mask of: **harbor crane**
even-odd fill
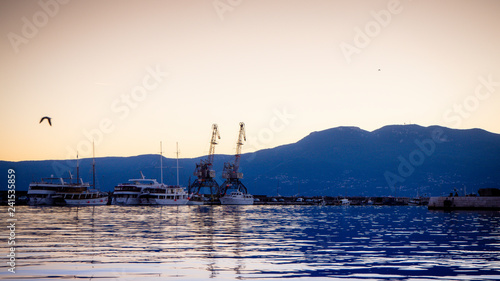
[[[243,173],[239,172],[239,169],[241,157],[241,152],[243,141],[246,141],[245,129],[245,125],[243,122],[238,123],[240,127],[239,133],[236,145],[236,152],[235,157],[233,163],[229,162],[224,163],[224,166],[222,176],[226,181],[220,186],[221,195],[225,195],[228,189],[234,189],[246,194],[248,193],[247,189],[240,180],[243,178]]]
[[[212,124],[212,133],[208,158],[205,160],[201,159],[199,165],[197,162],[194,174],[197,178],[189,187],[188,193],[202,196],[209,195],[203,190],[209,188],[211,200],[214,201],[218,200],[219,193],[219,186],[215,179],[216,172],[212,169],[215,150],[215,145],[218,145],[217,141],[220,137],[217,124]]]

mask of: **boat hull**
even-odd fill
[[[138,205],[141,203],[139,198],[125,197],[114,197],[112,200],[111,204],[116,205]]]
[[[230,197],[221,197],[220,200],[221,204],[224,205],[252,205],[254,204],[254,200],[253,197],[251,198]]]
[[[103,205],[107,205],[108,201],[108,197],[99,197],[101,198],[83,199],[65,199],[65,204],[69,206],[90,206]]]
[[[28,205],[35,206],[42,206],[47,205],[49,206],[54,205],[54,200],[52,197],[48,197],[42,198],[33,196],[29,196],[28,203]]]
[[[185,205],[188,203],[188,199],[179,199],[175,200],[169,199],[156,199],[156,203],[159,205]]]

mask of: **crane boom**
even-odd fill
[[[220,187],[221,194],[226,194],[228,190],[233,189],[246,194],[248,193],[247,189],[241,181],[239,180],[243,178],[243,173],[239,172],[241,153],[243,142],[246,141],[245,124],[242,122],[239,123],[240,127],[238,137],[236,144],[236,152],[233,164],[232,162],[225,162],[222,174],[222,176],[225,180],[223,184]]]
[[[208,163],[211,164],[213,163],[213,160],[215,152],[215,145],[217,145],[217,139],[220,139],[220,135],[219,133],[217,124],[213,124],[212,127],[212,135],[210,144],[210,148],[208,158]]]
[[[241,151],[243,143],[243,141],[246,141],[245,126],[246,125],[242,122],[239,123],[240,127],[236,150],[234,166],[234,171],[237,172],[239,168],[241,155]]]

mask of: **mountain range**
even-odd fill
[[[500,135],[479,129],[460,130],[437,126],[424,127],[416,125],[389,125],[371,132],[355,127],[339,127],[311,133],[298,142],[241,155],[240,172],[245,173],[242,181],[251,193],[260,195],[349,196],[407,196],[448,194],[456,188],[460,192],[475,193],[479,188],[492,187],[500,188]],[[160,155],[140,155],[129,157],[108,157],[96,158],[96,186],[105,191],[112,191],[115,185],[126,181],[131,178],[141,178],[141,171],[146,178],[155,178],[160,181]],[[30,181],[38,181],[43,177],[57,176],[69,177],[69,170],[76,178],[76,160],[46,160],[42,161],[22,161],[18,162],[0,161],[0,170],[7,172],[9,168],[15,169],[17,190],[27,190]],[[194,180],[193,172],[196,164],[205,157],[179,159],[179,176],[181,185],[186,186]],[[163,158],[163,168],[164,182],[168,184],[176,184],[176,159]],[[233,155],[215,155],[214,166],[219,184],[222,183],[221,173],[224,162],[235,160]],[[80,177],[89,182],[92,181],[91,159],[80,159]],[[7,190],[7,180],[0,182],[0,190]]]

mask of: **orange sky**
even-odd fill
[[[297,141],[311,132],[338,126],[356,126],[370,131],[389,124],[416,123],[424,126],[439,125],[455,128],[480,128],[500,134],[498,109],[500,105],[500,1],[300,1],[288,0],[266,1],[225,0],[207,1],[94,1],[61,0],[19,1],[0,1],[0,62],[1,119],[0,160],[74,159],[77,149],[81,157],[91,157],[90,141],[95,140],[97,156],[123,156],[157,153],[162,140],[165,157],[175,157],[175,142],[179,142],[182,157],[195,157],[207,154],[212,122],[219,125],[221,137],[216,153],[233,154],[240,121],[246,122],[248,140],[242,151],[247,152]],[[53,117],[53,127],[37,122],[45,115]]]

